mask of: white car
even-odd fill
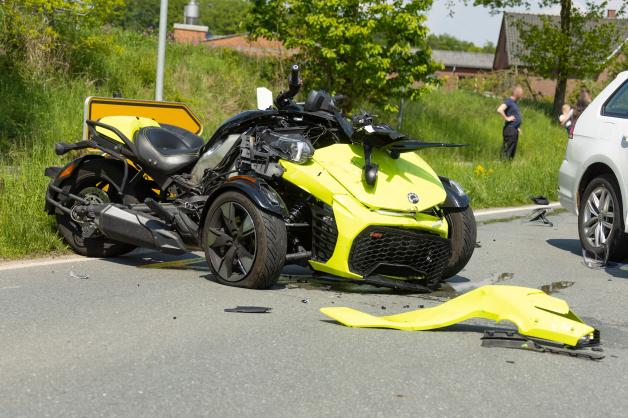
[[[628,70],[619,74],[592,102],[577,120],[567,147],[565,158],[560,168],[559,181],[559,198],[562,206],[578,215],[578,227],[581,244],[584,249],[602,257],[608,248],[612,258],[618,259],[628,255],[627,225],[628,203]]]

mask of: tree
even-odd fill
[[[210,34],[231,34],[243,31],[242,22],[252,4],[247,0],[199,0],[200,12],[199,25],[208,25]],[[121,16],[112,23],[136,31],[153,31],[159,28],[160,2],[157,0],[133,0],[120,9]],[[170,27],[175,23],[183,23],[183,13],[184,7],[190,0],[169,0],[168,9],[168,22]]]
[[[245,19],[243,17],[249,13],[252,5],[249,0],[207,0],[201,8],[201,16],[203,23],[209,27],[209,32],[215,35],[219,34],[223,35],[243,32],[246,29],[243,24]]]
[[[441,35],[430,34],[428,37],[427,42],[430,48],[451,51],[479,52],[486,53],[495,53],[495,46],[492,42],[488,41],[481,47],[469,41],[465,41],[448,34],[439,34]]]
[[[160,0],[131,0],[120,8],[120,15],[117,19],[112,19],[112,23],[125,28],[137,31],[152,31],[157,30],[159,26],[160,10]],[[169,0],[168,5],[168,23],[170,28],[175,23],[183,23],[183,13],[184,7],[190,0]]]
[[[547,16],[542,16],[540,26],[519,23],[520,36],[524,47],[519,57],[533,73],[545,78],[556,80],[556,88],[552,110],[553,115],[559,115],[565,99],[568,78],[593,78],[608,65],[606,58],[621,41],[618,24],[603,21],[604,13],[608,5],[608,1],[596,2],[588,1],[583,9],[578,8],[571,0],[474,0],[474,5],[485,6],[495,10],[518,6],[529,7],[534,3],[543,8],[560,5],[560,15],[558,19]]]
[[[37,75],[54,68],[63,68],[75,73],[84,73],[99,65],[95,57],[104,50],[114,48],[111,37],[99,30],[123,4],[125,0],[3,0],[0,4],[0,49],[8,58],[7,63],[18,69]]]
[[[252,37],[256,38],[261,36],[282,41],[287,48],[295,48],[299,50],[294,60],[302,63],[304,78],[309,86],[324,89],[332,93],[342,93],[347,97],[343,105],[349,111],[358,99],[384,105],[388,110],[396,110],[396,106],[391,103],[391,98],[415,98],[432,81],[430,77],[440,66],[431,60],[431,52],[427,44],[426,12],[431,5],[430,0],[256,0],[247,26]]]

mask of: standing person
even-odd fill
[[[571,127],[573,123],[573,118],[574,110],[569,104],[565,103],[562,107],[562,113],[559,117],[559,121],[561,126],[563,126],[566,130],[568,134],[569,134]]]
[[[588,89],[582,88],[576,103],[573,115],[573,122],[575,122],[588,106],[592,101],[592,96]]]
[[[512,94],[509,98],[506,98],[502,104],[497,108],[497,112],[502,116],[505,122],[503,129],[503,142],[502,157],[503,159],[512,160],[515,156],[522,120],[520,109],[517,102],[524,96],[523,89],[520,85],[516,85],[513,89]]]

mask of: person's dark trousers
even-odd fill
[[[514,159],[515,155],[519,136],[518,129],[510,126],[506,126],[503,130],[503,141],[502,158],[510,160]]]

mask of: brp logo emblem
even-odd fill
[[[419,201],[420,200],[418,195],[416,193],[410,192],[407,196],[410,203],[415,204],[417,204]]]

